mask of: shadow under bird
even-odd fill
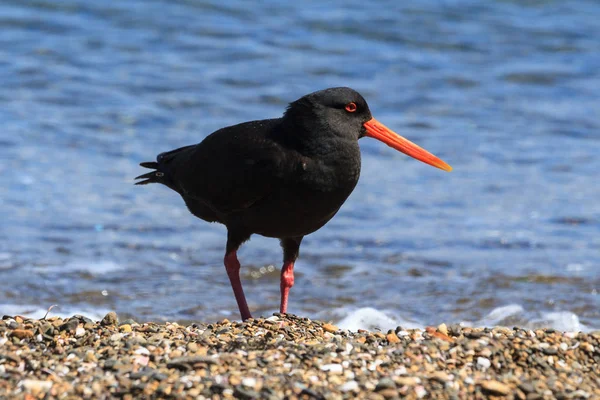
[[[160,183],[179,193],[192,214],[206,221],[223,223],[228,230],[224,264],[243,320],[251,317],[240,279],[240,265],[235,252],[253,233],[279,239],[283,250],[283,264],[280,281],[281,298],[280,313],[287,313],[288,294],[294,283],[294,266],[303,237],[321,228],[335,215],[357,184],[361,167],[361,159],[358,139],[367,136],[377,139],[397,150],[428,164],[446,171],[451,171],[451,167],[442,160],[397,134],[373,118],[366,101],[360,94],[350,88],[340,87],[314,92],[291,103],[281,118],[252,121],[220,129],[211,134],[200,143],[161,153],[155,162],[144,162],[139,165],[155,170],[135,178],[144,179],[135,184]]]

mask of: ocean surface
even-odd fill
[[[600,329],[600,2],[593,0],[429,0],[406,3],[394,1],[274,2],[163,0],[96,2],[81,0],[2,0],[0,10],[0,314],[43,315],[50,305],[59,305],[50,314],[71,315],[78,312],[99,318],[110,309],[139,320],[211,321],[240,318],[222,262],[226,235],[225,227],[192,218],[177,194],[159,185],[135,187],[132,178],[146,171],[137,165],[163,151],[198,142],[218,128],[248,120],[279,117],[288,103],[307,93],[332,86],[350,86],[365,95],[375,118],[447,161],[455,170],[448,174],[406,157],[373,140],[362,139],[362,177],[354,193],[330,223],[305,239],[296,268],[296,284],[291,292],[289,312],[334,321],[347,328],[448,324],[545,326],[565,330]],[[254,315],[268,316],[278,311],[281,252],[277,240],[254,236],[239,252],[246,295]]]

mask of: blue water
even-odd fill
[[[222,263],[226,229],[191,217],[177,194],[159,186],[133,187],[133,177],[145,172],[136,164],[153,159],[159,152],[198,142],[217,128],[248,120],[280,116],[287,103],[309,92],[333,86],[351,86],[363,94],[377,119],[446,160],[455,170],[447,174],[408,158],[373,140],[362,139],[363,169],[358,187],[334,220],[303,242],[289,312],[337,321],[370,308],[392,319],[424,324],[459,322],[556,325],[555,316],[591,327],[600,327],[600,22],[600,2],[595,0],[453,1],[310,2],[180,1],[155,0],[108,2],[77,0],[3,0],[0,9],[0,312],[36,312],[58,303],[57,312],[112,310],[143,320],[212,320],[239,317]],[[246,293],[254,315],[269,315],[278,309],[280,253],[278,241],[255,236],[240,252]],[[512,309],[492,322],[489,315]]]

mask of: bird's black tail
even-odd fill
[[[183,151],[196,146],[192,145],[159,154],[156,162],[144,162],[140,163],[140,166],[155,170],[144,174],[143,174],[135,178],[137,180],[144,179],[135,183],[137,185],[145,185],[151,183],[161,183],[175,190],[172,180],[169,176],[169,164]]]

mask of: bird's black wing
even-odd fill
[[[204,141],[190,149],[186,149],[172,161],[168,171],[169,177],[175,183],[183,197],[201,202],[220,215],[225,215],[248,208],[261,199],[269,195],[285,179],[287,158],[279,144],[270,139],[270,132],[277,127],[278,119],[249,122],[221,129],[208,136]]]

